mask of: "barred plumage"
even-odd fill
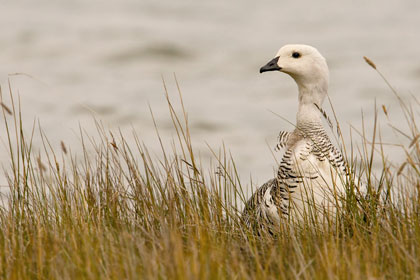
[[[280,151],[279,150],[286,147],[287,145],[288,140],[291,133],[286,131],[280,131],[279,135],[278,136],[278,142],[275,148],[276,151]]]
[[[259,230],[265,230],[271,233],[276,229],[283,219],[301,221],[309,214],[319,220],[327,219],[335,214],[341,196],[345,195],[345,183],[347,175],[346,163],[341,153],[332,143],[322,124],[322,115],[331,123],[321,105],[327,93],[328,83],[328,68],[325,60],[315,48],[303,45],[285,45],[279,52],[276,58],[261,69],[260,72],[279,70],[292,76],[298,84],[299,90],[299,108],[297,116],[297,125],[293,132],[280,131],[278,139],[277,149],[285,148],[285,152],[278,168],[277,176],[258,188],[246,204],[243,213],[243,220],[249,226]]]

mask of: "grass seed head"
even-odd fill
[[[12,115],[12,111],[2,102],[0,100],[0,104],[1,106],[4,110],[5,111],[10,115]]]
[[[388,116],[388,112],[386,106],[384,105],[382,105],[382,108],[385,115]]]
[[[66,153],[67,155],[67,149],[64,142],[62,141],[59,143],[61,144],[61,148],[65,155]]]
[[[376,70],[377,69],[375,63],[367,57],[365,56],[363,57],[367,64],[368,64],[373,68]]]

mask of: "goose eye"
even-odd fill
[[[298,52],[293,52],[292,57],[294,58],[298,58],[302,55]]]

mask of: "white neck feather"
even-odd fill
[[[328,79],[322,79],[317,81],[319,83],[301,83],[300,81],[296,80],[299,90],[299,103],[297,117],[297,125],[312,123],[322,123],[322,114],[319,109],[321,107],[324,100],[327,94],[328,88]]]

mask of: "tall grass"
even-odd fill
[[[362,147],[344,147],[353,178],[367,186],[367,195],[361,198],[349,192],[337,223],[332,227],[305,226],[298,229],[285,225],[277,236],[262,236],[243,226],[240,213],[247,196],[237,174],[234,162],[224,149],[214,152],[215,166],[204,170],[194,151],[188,127],[188,116],[181,101],[181,114],[177,112],[167,94],[168,107],[176,134],[171,147],[165,147],[157,129],[158,138],[162,146],[162,159],[153,158],[137,136],[135,145],[129,145],[121,133],[111,133],[97,123],[98,138],[80,131],[82,154],[73,154],[63,141],[60,151],[54,150],[43,132],[39,131],[44,144],[42,153],[32,149],[32,138],[36,130],[24,131],[19,104],[10,92],[10,104],[1,103],[5,128],[1,133],[7,141],[9,154],[8,185],[10,193],[0,212],[0,276],[4,279],[216,279],[278,279],[301,278],[306,279],[347,278],[364,279],[401,278],[414,279],[420,277],[420,154],[419,133],[416,122],[420,103],[407,104],[399,98],[410,131],[404,132],[394,126],[396,132],[410,138],[411,144],[400,147],[405,151],[406,160],[401,166],[387,160],[375,121],[372,139],[366,139],[364,132],[360,132],[364,141]],[[372,164],[374,157],[382,158],[382,171],[374,175]],[[358,182],[349,188],[358,189]]]

